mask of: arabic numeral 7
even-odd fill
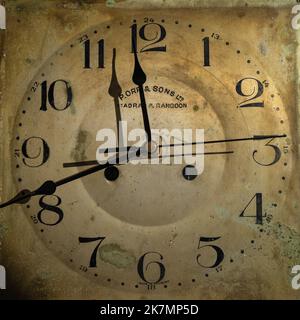
[[[105,239],[105,237],[94,237],[90,238],[84,237],[79,237],[79,243],[88,243],[98,241],[97,245],[96,246],[92,252],[90,260],[89,265],[90,268],[94,268],[97,267],[97,253],[99,248],[101,244]]]

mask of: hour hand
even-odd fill
[[[146,101],[144,92],[144,88],[143,86],[147,79],[147,77],[142,68],[140,64],[138,59],[135,40],[133,38],[134,54],[134,70],[132,78],[133,83],[137,85],[139,89],[139,93],[142,111],[144,126],[144,128],[147,134],[147,142],[151,142],[152,138],[151,135],[151,131],[148,114],[147,109]]]
[[[8,201],[0,204],[0,208],[3,208],[13,204],[22,204],[26,203],[30,200],[32,196],[43,195],[50,195],[54,193],[56,189],[56,185],[55,182],[51,181],[45,181],[40,187],[33,191],[31,191],[27,189],[25,189],[21,191],[14,197]]]
[[[26,203],[30,200],[31,196],[31,191],[26,189],[25,189],[21,191],[17,194],[17,195],[10,200],[6,202],[0,204],[0,208],[3,208],[8,206],[12,204],[22,204]]]
[[[123,146],[124,144],[123,131],[121,126],[121,122],[122,120],[120,107],[119,98],[122,92],[122,90],[117,78],[116,71],[116,50],[114,47],[113,51],[112,66],[112,73],[110,85],[108,91],[109,95],[113,98],[114,102],[116,118],[116,122],[118,135],[118,147]]]

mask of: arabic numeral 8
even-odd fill
[[[55,195],[50,196],[46,195],[42,197],[41,197],[39,201],[39,204],[42,209],[38,212],[37,217],[40,223],[41,223],[48,226],[55,226],[59,224],[63,219],[64,215],[63,211],[59,207],[62,201],[61,198]],[[43,201],[47,199],[45,198],[55,198],[56,200],[56,204],[52,205],[46,203]]]

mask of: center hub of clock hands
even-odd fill
[[[154,141],[150,141],[152,142],[146,142],[140,147],[136,153],[136,154],[138,157],[143,156],[146,158],[150,158],[155,155],[158,150],[158,144]],[[111,166],[107,168],[106,168],[104,172],[104,177],[105,175],[106,180],[111,181],[115,181],[118,179],[119,175],[119,169],[115,166]]]
[[[114,181],[118,179],[119,175],[119,169],[117,167],[113,166],[106,168],[104,172],[104,177],[105,175],[106,180],[110,181]]]
[[[154,141],[147,141],[149,142],[145,142],[140,149],[141,156],[142,155],[151,157],[152,155],[154,156],[158,150],[158,144]]]
[[[195,166],[191,165],[188,165],[184,167],[182,171],[182,174],[185,180],[186,179],[187,181],[191,181],[193,180],[197,177],[198,173],[197,168],[196,170]]]

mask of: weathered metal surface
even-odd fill
[[[0,258],[8,271],[7,293],[13,297],[44,299],[62,298],[101,299],[108,298],[117,299],[128,298],[151,299],[155,298],[238,299],[277,299],[284,298],[299,299],[299,293],[291,288],[291,266],[300,263],[299,174],[299,145],[298,60],[298,45],[297,32],[291,28],[291,9],[295,1],[133,1],[11,1],[7,1],[7,28],[4,48],[1,40],[1,92],[6,91],[1,103],[1,172],[2,200],[10,197],[20,188],[13,180],[16,176],[13,165],[16,126],[15,119],[29,85],[45,62],[67,43],[90,27],[145,15],[160,19],[183,21],[195,25],[199,22],[212,32],[219,33],[229,42],[231,51],[241,50],[246,62],[242,64],[236,54],[229,60],[223,59],[227,54],[225,44],[220,51],[220,64],[239,75],[244,76],[248,75],[247,59],[255,60],[259,69],[271,84],[273,97],[267,97],[272,105],[280,109],[270,114],[266,112],[263,116],[250,115],[252,127],[258,130],[283,130],[290,135],[279,145],[287,150],[288,168],[278,168],[276,172],[285,172],[287,182],[278,181],[275,170],[267,174],[259,169],[252,169],[264,178],[257,182],[257,188],[276,186],[276,190],[268,190],[268,194],[276,199],[278,210],[268,200],[266,212],[269,217],[263,227],[242,225],[232,214],[232,209],[239,210],[244,206],[238,202],[249,197],[242,192],[243,188],[253,191],[254,180],[243,180],[236,186],[223,185],[225,191],[232,186],[236,201],[231,207],[217,206],[214,212],[217,221],[223,223],[226,229],[217,226],[217,232],[236,235],[233,239],[223,242],[229,247],[234,243],[236,254],[232,253],[234,262],[217,275],[194,285],[165,291],[161,290],[140,292],[134,289],[135,279],[129,285],[109,287],[82,275],[63,261],[58,251],[64,251],[62,241],[58,243],[56,251],[48,247],[33,230],[28,218],[20,205],[0,211]],[[200,83],[204,86],[197,74],[198,70],[188,58],[182,57],[182,49],[178,44],[173,60],[160,59],[165,78],[177,79],[173,86],[202,101],[196,92]],[[98,256],[102,262],[118,272],[135,264],[138,258],[130,247],[129,240],[124,239],[107,244]],[[213,107],[200,103],[200,107],[193,105],[187,119],[205,109],[209,110],[206,120],[215,123],[226,117],[225,111],[217,113],[213,102],[230,103],[230,99],[213,96],[212,92],[221,92],[221,85],[219,91],[212,86],[203,89],[204,96],[211,96]],[[93,139],[88,130],[89,123],[78,131],[75,146],[70,156],[75,160],[85,160],[85,151],[89,150],[88,139]],[[181,230],[172,231],[167,247],[172,247],[174,243],[180,247],[180,232],[192,232],[184,223]],[[161,219],[161,224],[173,222],[172,217],[162,215],[163,204],[153,202],[153,209]],[[85,79],[77,81],[82,88],[88,83],[92,93],[98,91],[96,78],[89,81]],[[217,184],[217,178],[222,175],[224,163],[220,160],[217,164],[218,175],[210,175],[208,181]],[[133,224],[133,232],[139,231],[135,224],[142,224],[138,217],[128,214],[125,221]],[[228,73],[222,75],[222,69],[217,73],[225,86],[232,86],[233,82]],[[79,57],[64,58],[61,70],[66,73],[68,63],[77,64]],[[82,190],[87,190],[96,203],[98,199],[93,189],[94,183],[87,183]],[[181,69],[183,73],[187,67],[186,75],[191,77],[191,81],[182,84],[177,77]],[[121,30],[110,39],[114,45],[122,42],[124,34]],[[176,36],[184,37],[170,23],[169,29],[173,31],[172,45],[178,43]],[[118,211],[112,202],[104,209],[119,219]],[[93,97],[77,99],[78,105],[93,103]],[[128,57],[127,65],[121,68],[124,74],[129,74],[132,65]],[[29,132],[39,124],[34,118],[27,123]],[[193,44],[180,38],[186,50],[193,51]],[[242,162],[249,149],[241,147],[239,155]],[[217,123],[211,134],[225,134]],[[157,242],[161,233],[156,223],[154,232]],[[245,129],[236,122],[236,136]],[[156,62],[149,58],[144,64],[150,68]],[[150,227],[153,222],[149,214],[144,223]],[[175,266],[177,257],[173,257],[171,271],[177,272]],[[176,181],[169,185],[177,195]],[[243,176],[249,168],[241,168],[238,172]],[[215,191],[206,186],[210,191],[206,196],[206,201]],[[160,190],[156,181],[149,178],[150,183]],[[40,131],[50,135],[46,125]],[[174,70],[168,70],[168,62],[174,66]],[[186,34],[191,40],[195,30],[189,36],[187,28]],[[189,199],[187,206],[195,200]],[[66,142],[61,148],[68,148]],[[233,170],[234,165],[229,165],[229,169]],[[175,210],[180,221],[180,213]]]

